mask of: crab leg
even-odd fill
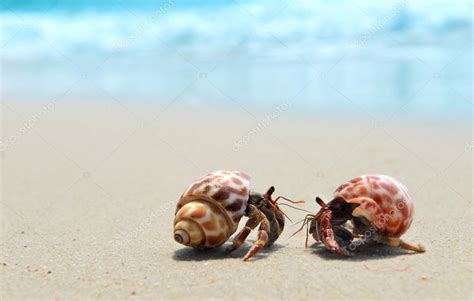
[[[344,250],[340,248],[338,244],[335,239],[334,231],[331,224],[332,211],[328,210],[323,212],[319,223],[319,236],[321,240],[326,247],[326,248],[335,253],[344,256],[350,256],[350,254]]]
[[[233,240],[232,245],[227,248],[227,252],[232,252],[240,248],[243,243],[251,231],[257,226],[258,226],[260,218],[259,211],[255,206],[251,205],[249,205],[249,218],[246,223],[246,224],[242,230],[237,234]]]
[[[278,212],[269,211],[271,212],[265,212],[266,217],[267,216],[271,216],[268,219],[270,223],[270,231],[268,232],[269,236],[268,240],[266,244],[267,247],[271,247],[275,242],[276,241],[283,230],[284,224],[284,215],[277,211]]]
[[[379,242],[392,246],[397,246],[402,248],[406,250],[413,251],[417,253],[421,253],[425,252],[425,248],[422,245],[418,244],[417,246],[407,243],[403,241],[399,238],[385,237],[385,236],[381,238],[380,237]]]
[[[266,230],[259,230],[258,239],[257,241],[251,248],[242,260],[246,261],[252,257],[259,251],[264,247],[268,239],[268,235]]]
[[[245,261],[252,257],[259,251],[264,247],[268,239],[268,233],[270,230],[270,224],[268,220],[264,214],[260,211],[258,211],[260,218],[260,224],[258,236],[258,239],[253,246],[252,246],[243,259]]]
[[[292,237],[301,231],[306,225],[306,236],[305,245],[305,249],[307,248],[308,240],[308,236],[310,232],[309,226],[308,223],[312,223],[315,220],[315,215],[309,214],[307,214],[303,220],[302,223],[301,227],[290,236],[290,238]],[[320,214],[319,212],[316,216],[319,216]]]
[[[270,230],[270,224],[266,216],[253,205],[249,205],[249,219],[244,227],[234,239],[232,245],[228,247],[227,251],[231,252],[241,247],[241,246],[251,231],[259,224],[260,224],[259,232],[257,241],[246,254],[243,260],[246,261],[257,253],[266,243],[268,239],[268,234],[267,234]]]
[[[247,223],[241,231],[237,234],[233,240],[232,244],[225,250],[228,252],[232,252],[240,248],[252,229],[247,225],[249,221],[247,221]]]

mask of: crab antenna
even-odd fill
[[[309,230],[309,226],[307,222],[306,227],[306,234],[305,245],[305,249],[307,249],[308,245]]]
[[[269,198],[270,202],[269,203],[271,207],[272,205],[272,208],[277,210],[277,211],[282,213],[290,222],[292,222],[291,218],[283,211],[278,208],[278,206],[271,201],[271,198]],[[283,203],[282,205],[284,205]],[[295,209],[297,209],[296,207]]]
[[[279,205],[284,206],[286,206],[292,208],[296,210],[302,211],[307,213],[311,213],[310,211],[300,208],[295,207],[288,204],[283,203]]]
[[[303,223],[300,228],[289,237],[290,238],[291,238],[295,235],[301,231],[308,222],[309,220],[314,218],[314,215],[310,214],[307,214],[305,218]]]
[[[282,211],[280,209],[280,213],[281,211],[285,217],[291,222],[292,222],[292,221],[289,216]]]
[[[283,196],[278,196],[275,200],[274,202],[276,203],[279,199],[282,199],[291,203],[296,204],[303,204],[306,202],[303,200],[294,201]]]
[[[301,222],[305,221],[306,218],[303,219],[298,221],[299,222],[293,223],[293,226],[297,226],[296,225],[301,223]]]
[[[316,197],[315,201],[317,202],[320,207],[324,207],[326,206],[325,202],[321,199],[322,198]]]

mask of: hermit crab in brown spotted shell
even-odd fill
[[[277,203],[280,199],[293,203],[299,203],[303,201],[295,202],[281,196],[273,200],[272,195],[274,191],[273,186],[264,194],[250,191],[249,176],[239,171],[229,171],[221,170],[210,173],[191,184],[181,197],[176,208],[174,223],[174,238],[178,243],[195,248],[206,249],[218,247],[228,240],[231,235],[236,232],[239,222],[244,215],[249,218],[245,226],[235,237],[228,251],[234,251],[241,246],[251,231],[259,225],[258,239],[245,256],[243,260],[248,260],[265,246],[271,246],[277,239],[283,230],[285,222],[285,214],[280,209]]]
[[[404,249],[420,253],[426,250],[420,245],[414,246],[399,239],[409,228],[412,222],[414,210],[412,201],[406,187],[394,178],[382,175],[365,175],[353,179],[339,186],[334,193],[334,199],[327,204],[317,196],[316,201],[322,207],[315,215],[310,214],[306,216],[300,229],[295,234],[301,231],[306,224],[307,230],[305,247],[307,247],[308,239],[308,234],[312,234],[315,240],[323,243],[327,249],[339,255],[350,256],[357,245],[371,240],[393,246],[398,246]],[[361,239],[353,242],[354,238]]]

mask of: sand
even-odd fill
[[[249,112],[238,106],[225,109],[187,108],[181,106],[119,105],[109,100],[93,103],[68,101],[54,104],[45,110],[46,102],[24,103],[7,102],[2,108],[2,124],[4,147],[1,158],[2,170],[2,233],[0,259],[1,290],[0,300],[36,299],[40,300],[135,299],[282,299],[297,300],[320,299],[473,299],[473,277],[472,134],[470,121],[409,119],[398,116],[390,120],[374,121],[361,115],[343,116],[287,112],[258,125],[265,115]],[[428,252],[422,254],[408,254],[396,248],[368,245],[360,247],[352,258],[339,258],[314,243],[305,251],[303,233],[288,239],[297,228],[288,222],[285,231],[274,246],[247,262],[240,260],[257,236],[253,232],[241,250],[228,256],[222,248],[202,253],[179,245],[171,238],[174,207],[180,194],[195,179],[215,169],[239,169],[251,175],[253,189],[262,192],[274,184],[277,194],[308,201],[303,207],[314,212],[318,208],[313,200],[316,194],[328,200],[338,185],[357,175],[372,173],[388,174],[402,181],[412,193],[416,210],[414,222],[404,237],[409,242],[424,244]],[[296,222],[305,214],[288,208],[287,214]]]

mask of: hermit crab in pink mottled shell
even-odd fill
[[[322,208],[315,214],[307,215],[301,227],[295,234],[302,230],[306,224],[307,230],[305,247],[307,247],[308,239],[308,234],[312,234],[315,240],[322,243],[329,251],[348,257],[359,243],[367,241],[374,241],[392,246],[397,246],[407,250],[421,253],[425,251],[424,247],[407,243],[399,238],[409,229],[412,222],[414,210],[412,201],[406,187],[394,178],[382,175],[364,175],[353,179],[339,186],[334,193],[334,199],[327,204],[317,196],[316,201]],[[353,242],[354,238],[361,239]]]
[[[244,227],[235,237],[228,249],[231,252],[241,247],[249,233],[259,225],[258,239],[245,256],[243,260],[248,260],[265,246],[271,246],[277,239],[283,230],[285,222],[285,214],[280,209],[277,203],[280,199],[293,203],[299,203],[280,196],[273,200],[272,195],[275,189],[271,186],[265,194],[250,191],[249,176],[239,171],[233,171],[219,170],[208,174],[191,184],[181,197],[176,208],[174,223],[174,240],[181,244],[200,249],[208,249],[217,247],[225,243],[237,229],[240,220],[244,215],[249,218]]]

